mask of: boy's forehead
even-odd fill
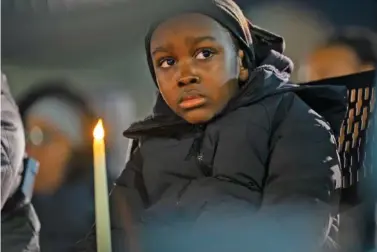
[[[226,30],[214,19],[205,15],[196,13],[188,13],[173,17],[161,23],[152,34],[152,44],[160,44],[161,42],[165,42],[169,39],[176,39],[180,37],[197,37],[210,36],[214,38],[220,38]]]

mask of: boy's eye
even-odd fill
[[[167,58],[160,60],[159,62],[159,66],[162,68],[168,68],[174,65],[176,62],[175,60],[171,58],[169,58],[165,59]]]
[[[199,51],[196,56],[197,59],[207,59],[213,56],[214,54],[214,52],[212,50],[208,49],[203,49]]]

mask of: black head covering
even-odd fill
[[[150,44],[152,35],[159,24],[166,20],[178,15],[185,13],[200,13],[209,16],[215,20],[228,30],[237,41],[239,47],[245,52],[245,62],[249,69],[253,69],[264,62],[270,55],[271,50],[273,50],[280,54],[284,49],[284,42],[283,38],[252,25],[250,21],[246,18],[238,5],[232,0],[193,0],[189,1],[179,0],[174,0],[172,1],[164,2],[164,6],[166,6],[162,12],[157,15],[158,17],[150,28],[145,38],[145,45],[148,64],[153,78],[155,81],[155,75],[150,53]],[[286,69],[280,69],[291,73],[294,64],[287,58],[288,66]]]

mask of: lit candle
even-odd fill
[[[105,134],[103,124],[101,119],[100,119],[94,129],[93,133],[94,139],[93,143],[94,165],[95,199],[96,232],[97,246],[97,252],[111,252],[111,238],[110,225],[109,206],[108,195],[107,172],[106,168],[105,147],[105,143],[104,138]]]

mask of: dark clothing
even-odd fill
[[[9,252],[35,252],[39,251],[39,234],[40,224],[33,208],[29,201],[31,197],[17,197],[21,184],[30,191],[26,194],[31,194],[33,178],[28,177],[29,184],[23,184],[25,180],[23,177],[24,171],[25,141],[21,119],[16,105],[10,93],[9,88],[4,75],[3,74],[1,85],[1,226],[1,250]],[[35,174],[27,174],[32,176]]]
[[[376,116],[376,111],[372,96],[368,97],[369,91],[376,86],[376,71],[373,70],[355,74],[316,81],[311,84],[316,85],[334,85],[347,87],[349,94],[356,93],[363,93],[366,95],[353,97],[353,95],[348,95],[348,104],[346,116],[342,126],[343,135],[340,139],[339,154],[343,165],[342,170],[343,181],[341,195],[340,211],[339,242],[342,248],[342,252],[359,252],[372,251],[375,243],[375,231],[376,227],[375,218],[375,207],[377,187],[372,188],[377,184],[372,180],[376,170],[375,156],[372,148],[376,147],[375,138]],[[367,127],[362,127],[365,115],[368,115]],[[358,144],[347,146],[347,141],[353,142],[355,137]],[[354,113],[360,104],[362,105],[360,114]],[[353,134],[358,130],[358,136]],[[346,129],[352,129],[350,132]]]
[[[27,204],[20,208],[16,209],[5,216],[2,212],[1,233],[1,251],[12,252],[40,252],[39,241],[39,236],[40,224],[38,218],[34,209],[31,204]]]
[[[40,242],[41,252],[67,252],[74,246],[75,242],[84,236],[93,224],[94,216],[93,183],[90,181],[94,178],[90,177],[69,183],[63,185],[54,195],[34,195],[32,202],[39,217],[41,225]]]
[[[135,140],[133,152],[110,197],[113,246],[113,252],[127,251],[126,230],[129,238],[135,226],[144,251],[245,251],[251,249],[258,251],[319,251],[323,243],[332,244],[328,232],[332,223],[331,215],[336,207],[335,187],[340,187],[339,162],[334,138],[328,123],[308,106],[299,96],[306,97],[310,92],[313,97],[308,101],[314,104],[320,104],[319,109],[337,129],[340,125],[338,112],[344,112],[344,96],[335,96],[335,89],[326,94],[323,87],[309,88],[286,84],[277,70],[269,66],[262,66],[252,72],[251,82],[245,86],[220,114],[208,123],[201,125],[191,125],[176,116],[159,97],[154,110],[154,116],[132,125],[124,135]],[[94,244],[93,235],[88,237],[89,243]],[[321,106],[327,101],[332,107]],[[273,242],[269,242],[268,236],[273,237]],[[329,112],[337,110],[336,116]],[[96,251],[87,247],[85,251]]]

